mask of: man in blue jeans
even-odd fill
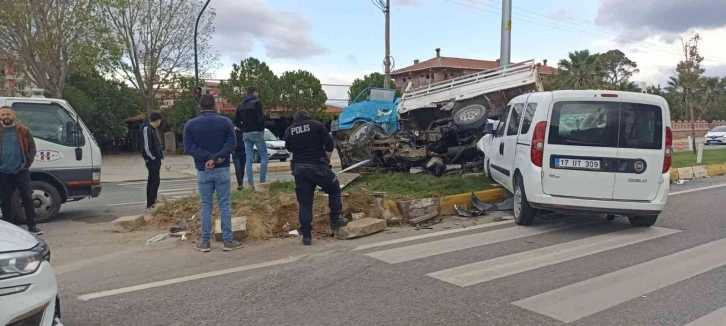
[[[260,172],[260,183],[266,183],[266,176],[268,160],[267,147],[264,139],[265,121],[264,114],[258,91],[253,87],[247,88],[247,94],[237,108],[235,119],[235,126],[240,129],[243,134],[243,138],[245,146],[246,162],[246,167],[248,178],[248,184],[254,190],[254,177],[252,168],[254,156],[254,148],[256,147],[261,161]]]
[[[210,95],[206,94],[201,97],[199,104],[201,111],[198,117],[188,121],[184,127],[183,139],[185,152],[194,158],[202,209],[202,231],[201,240],[194,248],[202,252],[208,252],[212,249],[210,245],[211,237],[213,202],[213,196],[216,191],[219,208],[224,243],[223,250],[228,251],[242,248],[243,244],[234,240],[231,229],[231,206],[230,199],[231,183],[229,158],[236,146],[236,138],[234,126],[230,120],[215,111],[215,99]]]

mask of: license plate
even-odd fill
[[[601,170],[601,161],[599,160],[569,159],[571,158],[555,158],[555,168],[568,168],[572,169],[595,170]]]

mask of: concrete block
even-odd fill
[[[137,230],[146,224],[145,215],[135,215],[133,216],[123,216],[111,222],[114,227],[116,232],[129,232]]]
[[[270,196],[271,190],[280,182],[278,181],[273,181],[271,182],[255,184],[254,187],[254,192],[266,198]]]
[[[677,169],[680,179],[687,180],[694,179],[694,173],[693,168],[689,167],[685,168],[679,168]]]
[[[438,213],[439,205],[439,198],[427,198],[425,199],[407,201],[398,202],[399,210],[403,217],[409,219],[414,219],[423,216]]]
[[[694,178],[704,178],[708,176],[708,172],[705,166],[694,166],[693,168]]]
[[[677,169],[671,168],[670,171],[670,181],[673,182],[677,181],[679,178],[679,174]]]
[[[231,220],[231,227],[234,240],[240,241],[244,240],[247,236],[246,225],[246,217],[233,217]],[[223,236],[221,224],[221,219],[215,220],[214,233],[214,237],[216,241],[223,241]]]
[[[341,228],[337,231],[335,235],[337,239],[343,240],[356,238],[365,236],[380,232],[385,230],[386,226],[386,220],[371,218],[365,218],[349,222],[347,226]]]
[[[712,165],[707,165],[706,168],[708,175],[709,176],[715,176],[722,175],[723,173],[720,164],[710,164]]]

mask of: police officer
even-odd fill
[[[331,169],[330,162],[334,146],[333,140],[323,124],[311,118],[307,111],[302,110],[295,113],[293,124],[285,131],[285,142],[287,150],[292,153],[291,169],[296,183],[296,194],[299,207],[299,220],[303,237],[303,245],[308,246],[312,244],[312,226],[314,193],[317,185],[327,194],[329,199],[331,232],[348,224],[348,219],[340,217],[342,206],[341,191],[339,181]]]

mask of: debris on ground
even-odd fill
[[[167,233],[161,233],[163,234],[159,234],[151,238],[146,241],[146,245],[149,245],[153,243],[156,243],[164,239],[169,234]]]
[[[352,221],[345,226],[340,228],[335,234],[335,237],[340,240],[343,240],[357,238],[377,233],[385,230],[386,226],[386,221],[382,219],[370,218],[363,218],[363,219]]]
[[[112,223],[115,232],[128,232],[135,231],[142,227],[146,224],[146,219],[145,221],[144,215],[135,215],[131,216],[124,216],[112,221]]]
[[[488,211],[502,211],[513,210],[514,203],[513,198],[508,198],[500,202],[492,204],[486,203],[482,201],[472,192],[471,199],[472,205],[476,209],[472,210],[467,209],[460,205],[455,205],[454,208],[458,215],[462,217],[476,217],[484,215]]]
[[[427,214],[426,214],[416,218],[409,220],[409,223],[413,225],[418,225],[422,223],[427,222],[432,219],[440,215],[439,214],[438,212],[432,212]]]
[[[298,206],[295,194],[289,192],[276,190],[273,185],[268,198],[267,193],[254,193],[232,201],[232,216],[245,217],[246,221],[245,229],[247,241],[267,240],[273,238],[282,238],[290,236],[290,231],[296,230],[299,226],[298,217]],[[199,238],[201,233],[200,203],[198,198],[184,198],[179,200],[167,202],[156,210],[153,220],[145,226],[145,229],[158,230],[170,230],[170,227],[177,226],[180,220],[185,220],[185,236],[194,240]],[[352,214],[365,214],[362,216],[377,216],[374,204],[376,199],[368,192],[359,191],[343,197],[343,216],[352,216]],[[329,217],[328,198],[320,194],[316,194],[313,207],[313,231],[315,237],[328,237],[328,231],[330,226]],[[215,203],[213,213],[213,224],[219,219],[219,209]]]
[[[170,235],[173,236],[181,236],[186,230],[186,222],[184,218],[183,218],[179,220],[179,221],[176,225],[172,226],[169,230]]]

